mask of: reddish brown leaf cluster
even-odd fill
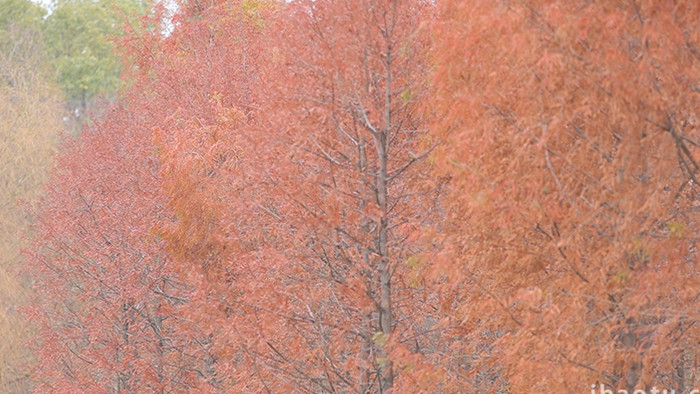
[[[39,392],[97,392],[110,391],[145,392],[184,391],[199,387],[201,381],[211,377],[209,369],[214,357],[208,353],[210,339],[195,327],[182,311],[190,296],[191,287],[175,276],[164,244],[153,231],[154,221],[170,216],[165,209],[157,160],[152,151],[150,134],[144,127],[144,118],[127,107],[115,106],[104,120],[85,130],[79,140],[68,145],[37,212],[36,241],[29,255],[29,269],[37,281],[37,299],[27,312],[32,322],[38,325],[40,339],[37,370]]]
[[[128,90],[104,120],[89,128],[64,154],[37,217],[38,236],[28,267],[43,290],[41,302],[30,310],[40,323],[43,391],[416,392],[478,392],[589,391],[591,387],[692,389],[699,384],[697,239],[700,78],[700,7],[693,1],[661,2],[449,1],[437,5],[421,1],[242,1],[193,2],[183,7],[172,36],[139,36],[126,41],[135,57]]]
[[[578,393],[596,384],[625,389],[673,388],[682,392],[697,388],[698,324],[698,183],[700,83],[700,3],[693,1],[570,2],[530,1],[507,5],[478,1],[444,3],[433,50],[438,66],[434,74],[434,133],[444,141],[439,150],[440,168],[452,177],[443,247],[434,264],[449,280],[442,288],[444,299],[457,307],[450,314],[464,331],[463,351],[478,354],[483,368],[498,372],[497,381],[517,392],[541,389]]]

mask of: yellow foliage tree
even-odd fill
[[[4,32],[8,34],[11,44],[0,51],[0,139],[0,330],[2,336],[0,343],[0,392],[23,392],[28,390],[29,375],[23,366],[30,359],[23,345],[27,332],[17,312],[17,305],[21,305],[25,294],[14,273],[21,258],[23,239],[28,224],[23,207],[23,202],[29,202],[38,196],[40,187],[46,178],[51,165],[53,153],[63,126],[61,116],[63,106],[60,93],[47,77],[37,34],[33,31],[10,24]]]

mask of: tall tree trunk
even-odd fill
[[[385,77],[386,81],[385,89],[384,128],[375,139],[377,146],[380,169],[377,178],[377,192],[378,202],[381,212],[378,247],[380,255],[380,261],[378,267],[380,279],[380,303],[379,324],[381,332],[387,337],[391,336],[392,330],[391,272],[390,259],[388,248],[389,212],[387,201],[388,197],[388,164],[389,144],[392,127],[391,91],[392,87],[391,56],[392,56],[391,35],[392,21],[385,31],[385,36],[387,43],[385,55],[386,69]],[[381,392],[388,390],[393,385],[393,370],[386,349],[382,350],[384,361],[381,365]]]

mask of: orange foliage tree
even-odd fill
[[[38,363],[34,377],[38,392],[185,392],[195,389],[207,391],[216,380],[211,370],[215,361],[207,352],[209,341],[181,311],[190,294],[190,287],[175,278],[163,244],[152,232],[154,224],[167,215],[160,185],[159,168],[151,142],[150,133],[143,129],[144,118],[124,105],[110,108],[108,116],[65,147],[43,197],[36,209],[35,237],[26,264],[35,285],[36,295],[33,305],[26,308],[26,313],[39,329],[37,347]]]
[[[432,8],[419,2],[296,2],[285,5],[269,2],[195,3],[185,8],[183,22],[165,45],[162,54],[142,56],[148,89],[157,92],[147,108],[154,112],[156,137],[160,144],[166,192],[176,220],[163,222],[160,231],[185,278],[199,289],[193,315],[208,322],[222,361],[219,371],[240,389],[277,391],[289,389],[387,391],[401,371],[407,371],[398,383],[406,386],[418,383],[419,370],[437,376],[429,361],[441,338],[433,333],[437,308],[420,278],[424,267],[416,255],[423,251],[416,237],[423,223],[435,219],[434,203],[439,183],[429,179],[424,162],[431,148],[415,105],[424,92],[425,66],[417,59],[424,47],[419,22]]]
[[[42,324],[42,390],[220,390],[254,392],[581,391],[599,388],[691,388],[698,383],[697,177],[699,154],[699,5],[692,1],[662,2],[446,1],[438,5],[422,1],[207,1],[184,3],[169,37],[150,34],[123,38],[135,61],[121,102],[65,152],[38,212],[37,233],[29,264],[45,304],[28,311]]]
[[[416,2],[385,1],[375,2],[301,2],[283,8],[271,31],[269,63],[261,78],[266,82],[262,118],[257,127],[271,138],[274,147],[265,174],[268,202],[264,209],[284,231],[284,237],[272,243],[278,266],[274,267],[276,299],[265,299],[270,314],[258,314],[259,325],[266,328],[257,334],[265,338],[264,366],[273,371],[282,370],[292,384],[327,391],[343,390],[384,391],[393,386],[399,370],[424,367],[423,355],[438,348],[426,331],[433,327],[426,320],[432,310],[430,297],[420,280],[421,265],[415,256],[423,251],[413,237],[423,222],[433,220],[437,183],[428,180],[423,159],[431,151],[423,121],[415,112],[415,103],[424,93],[425,66],[419,59],[424,46],[419,26],[421,17],[429,15],[432,7]],[[281,333],[275,331],[275,326],[293,327]],[[401,384],[412,382],[408,372]]]
[[[433,54],[436,66],[428,109],[433,117],[434,135],[443,141],[437,156],[439,174],[450,176],[450,195],[445,204],[446,216],[438,238],[442,247],[431,267],[444,305],[458,305],[449,315],[461,328],[457,344],[477,361],[467,366],[481,390],[581,392],[602,387],[624,389],[675,388],[679,393],[698,386],[699,341],[698,209],[700,199],[697,178],[700,155],[700,26],[698,1],[593,1],[589,2],[539,1],[510,2],[465,0],[442,2],[439,21],[435,24]]]

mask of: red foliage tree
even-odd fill
[[[143,129],[144,118],[130,107],[114,106],[104,120],[85,130],[79,139],[70,143],[59,158],[57,167],[36,212],[35,239],[27,262],[38,296],[27,312],[39,329],[37,377],[38,392],[183,392],[208,389],[207,378],[213,379],[210,369],[214,361],[207,353],[208,341],[182,312],[182,305],[187,302],[191,288],[178,280],[174,275],[162,241],[154,235],[153,226],[167,214],[160,184],[159,167],[149,132]]]
[[[272,161],[259,159],[267,153],[255,146],[267,137],[253,134],[252,124],[256,121],[259,110],[259,74],[268,14],[274,10],[274,4],[265,2],[221,2],[193,3],[186,6],[177,20],[178,28],[163,43],[132,41],[140,68],[135,85],[140,95],[140,111],[150,119],[147,129],[152,130],[162,165],[163,188],[168,198],[168,207],[173,215],[160,221],[157,232],[167,243],[168,249],[183,280],[197,289],[187,307],[189,316],[211,333],[219,362],[216,367],[225,387],[259,388],[249,369],[237,368],[243,355],[235,352],[254,336],[239,332],[250,328],[246,316],[240,317],[240,327],[230,319],[231,314],[245,312],[231,308],[227,298],[247,284],[234,272],[242,264],[254,259],[262,246],[261,231],[268,223],[258,210],[264,200],[258,179],[262,171]],[[268,290],[267,275],[260,275],[248,284]]]
[[[426,332],[430,306],[427,292],[418,279],[421,267],[415,255],[422,251],[411,237],[434,212],[435,185],[426,179],[423,160],[431,146],[420,138],[426,133],[413,103],[423,95],[424,65],[413,56],[423,50],[418,23],[430,7],[416,2],[378,2],[298,2],[281,9],[277,25],[271,30],[270,57],[262,79],[267,82],[259,130],[268,135],[272,146],[265,175],[268,200],[262,211],[285,231],[269,245],[277,254],[264,262],[277,280],[271,283],[276,298],[263,297],[267,313],[256,313],[262,345],[255,350],[261,365],[297,386],[328,391],[353,389],[361,392],[388,390],[403,367],[419,368],[424,361],[422,355],[436,349]],[[280,379],[268,372],[271,382]],[[278,333],[277,326],[291,327]]]
[[[569,2],[565,1],[498,2],[494,1],[451,1],[441,4],[441,17],[434,30],[434,57],[437,65],[429,110],[435,115],[434,134],[444,141],[439,151],[440,171],[452,177],[441,240],[444,249],[436,257],[434,275],[448,279],[439,286],[444,304],[458,306],[450,315],[462,328],[462,351],[478,360],[468,370],[482,382],[481,390],[508,386],[512,391],[584,391],[596,384],[623,389],[662,387],[684,391],[697,386],[698,328],[698,170],[699,148],[700,4],[696,1]]]
[[[166,191],[177,220],[164,223],[161,231],[184,276],[200,290],[195,314],[211,323],[220,357],[230,361],[229,368],[219,365],[234,386],[244,390],[339,390],[378,391],[390,389],[400,371],[406,371],[399,385],[429,382],[418,371],[438,375],[428,366],[441,338],[427,333],[434,328],[436,305],[421,281],[421,248],[415,241],[422,222],[433,219],[437,183],[428,179],[423,160],[431,147],[414,105],[424,91],[425,68],[415,57],[422,49],[419,21],[431,7],[417,2],[328,3],[298,2],[288,5],[247,1],[190,5],[184,15],[198,15],[182,23],[166,45],[163,57],[147,58],[151,90],[157,92],[148,109],[165,121],[157,125]]]
[[[136,60],[128,89],[117,106],[66,150],[38,212],[37,235],[30,261],[44,305],[29,310],[41,325],[41,391],[182,391],[193,390],[346,392],[587,390],[595,383],[624,389],[659,387],[686,389],[697,383],[697,219],[699,30],[697,26],[698,5],[691,1],[633,3],[541,1],[510,3],[466,0],[440,3],[441,15],[431,32],[434,67],[431,79],[423,55],[429,42],[420,21],[432,22],[433,3],[418,1],[227,1],[185,3],[170,37],[142,34],[124,40]]]

